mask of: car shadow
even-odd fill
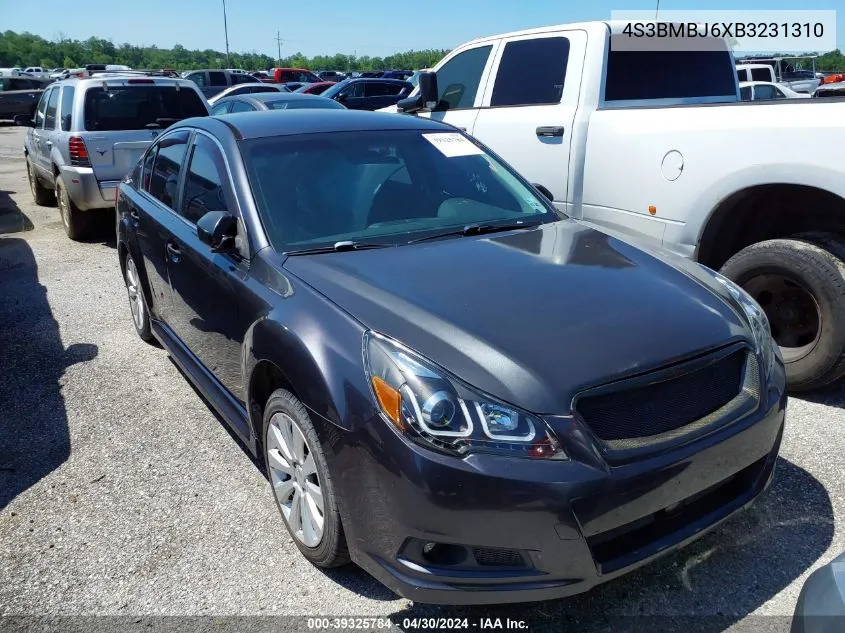
[[[525,622],[529,631],[577,630],[581,633],[644,631],[676,631],[684,633],[715,633],[724,631],[749,615],[795,580],[826,552],[834,536],[834,519],[830,499],[823,485],[802,469],[781,457],[772,487],[751,509],[733,518],[700,540],[641,569],[573,598],[532,604],[476,607],[444,607],[414,604],[391,615],[395,626],[413,631],[412,621],[403,626],[404,619],[439,617],[468,618],[471,625],[487,618]]]
[[[812,403],[842,408],[845,409],[845,377],[842,377],[829,385],[813,392],[791,395],[790,397]]]
[[[0,286],[2,293],[0,304],[0,509],[5,508],[12,500],[65,462],[70,454],[70,440],[66,410],[61,386],[64,370],[75,364],[89,361],[97,356],[98,346],[91,344],[75,344],[65,348],[61,339],[58,324],[51,311],[45,287],[39,283],[37,262],[26,240],[12,237],[0,237]]]
[[[0,235],[22,232],[33,230],[34,226],[30,219],[22,212],[11,195],[18,193],[13,191],[0,190]]]
[[[90,214],[87,233],[84,238],[80,241],[87,244],[101,244],[116,249],[117,243],[115,211],[112,209],[93,209],[85,212],[86,214]]]

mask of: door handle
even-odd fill
[[[52,147],[53,144],[52,141],[48,141],[50,140],[46,141],[46,145],[49,147]]]
[[[129,215],[132,220],[136,221],[136,222],[140,220],[140,217],[138,213],[134,208],[129,211]]]
[[[167,241],[166,248],[171,259],[174,263],[178,261],[181,255],[181,250],[176,243],[172,241]]]
[[[564,137],[564,127],[560,126],[542,126],[536,128],[536,135],[539,137]]]

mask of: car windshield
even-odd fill
[[[313,248],[348,241],[396,245],[461,229],[469,224],[522,221],[531,224],[555,221],[561,217],[548,202],[539,198],[515,173],[462,134],[416,130],[337,132],[263,138],[241,141],[241,149],[261,219],[273,247],[280,252]]]
[[[208,110],[194,89],[178,89],[174,86],[141,85],[117,86],[109,85],[107,90],[101,87],[93,87],[88,89],[85,94],[84,118],[86,130],[106,131],[143,129],[149,126],[166,127],[175,120],[198,116],[207,116]]]
[[[267,102],[266,104],[270,109],[277,110],[300,109],[311,109],[315,108],[322,109],[345,109],[343,105],[333,100],[320,98],[320,99],[315,98],[313,99],[291,100],[283,100]]]

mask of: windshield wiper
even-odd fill
[[[338,252],[364,250],[389,247],[391,245],[385,244],[372,243],[349,241],[339,241],[332,245],[328,245],[316,247],[297,250],[287,251],[283,254],[290,256]]]
[[[468,224],[459,229],[435,234],[412,240],[408,242],[409,244],[433,240],[450,236],[469,236],[486,234],[504,231],[533,228],[540,223],[528,223],[523,220],[516,220],[518,221],[494,224],[488,223],[474,223]]]

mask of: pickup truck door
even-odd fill
[[[569,166],[572,129],[580,93],[581,75],[586,49],[587,35],[585,31],[571,30],[512,37],[503,40],[497,53],[472,135],[494,150],[531,182],[542,185],[551,192],[558,207],[565,210],[568,197]]]
[[[443,108],[433,112],[421,112],[419,116],[441,121],[459,128],[472,135],[481,104],[484,91],[498,48],[498,40],[459,49],[450,55],[436,70],[438,83],[439,99]]]

